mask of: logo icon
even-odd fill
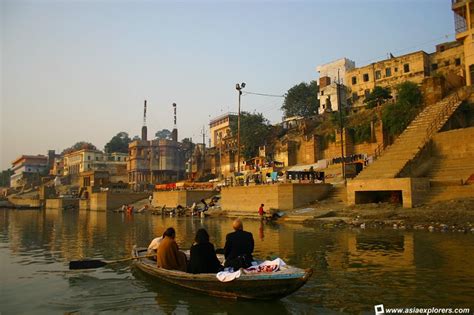
[[[376,305],[374,306],[375,314],[376,315],[383,315],[385,314],[384,309],[384,305],[382,304],[378,304],[380,305]]]

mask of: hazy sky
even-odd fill
[[[185,1],[180,2],[156,1],[0,1],[0,52],[1,56],[0,135],[1,144],[0,169],[6,169],[14,158],[22,154],[45,154],[49,148],[59,151],[81,140],[89,141],[101,149],[112,136],[125,130],[130,136],[139,135],[142,123],[143,100],[148,99],[148,127],[150,135],[163,128],[172,129],[172,102],[178,103],[179,139],[189,136],[198,141],[203,124],[208,129],[209,116],[237,110],[236,82],[247,82],[247,91],[282,95],[293,85],[317,78],[316,66],[343,57],[355,60],[358,67],[386,57],[388,52],[398,55],[421,49],[432,53],[435,44],[454,39],[454,23],[449,0],[418,1],[414,0],[334,1]],[[248,95],[242,98],[242,110],[261,112],[274,123],[281,120],[281,99]]]

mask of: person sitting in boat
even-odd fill
[[[231,267],[235,270],[242,268],[248,268],[251,264],[253,260],[252,254],[254,249],[254,241],[252,233],[243,230],[243,225],[240,219],[236,219],[233,223],[234,232],[227,234],[226,241],[224,249],[225,261],[224,267]]]
[[[164,237],[164,235],[162,235],[162,236],[154,238],[149,245],[147,251],[147,255],[152,255],[156,255],[157,251],[160,244]],[[156,256],[154,258],[154,260],[156,260]]]
[[[170,227],[164,232],[162,241],[160,243],[157,253],[157,266],[166,269],[173,270],[177,270],[186,272],[187,266],[186,256],[183,252],[179,251],[179,248],[175,240],[176,233],[174,228]]]
[[[204,229],[202,228],[197,231],[195,238],[195,242],[190,250],[190,259],[188,267],[188,272],[193,274],[204,273],[216,273],[222,270],[223,268],[218,259],[215,252],[214,245],[209,242],[209,233]]]

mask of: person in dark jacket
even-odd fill
[[[209,242],[209,235],[205,229],[202,228],[197,231],[195,238],[195,244],[191,247],[190,252],[190,260],[188,266],[188,272],[193,274],[204,273],[216,273],[223,269],[223,268],[216,255],[215,250],[213,244]]]
[[[243,230],[243,225],[240,219],[236,219],[233,223],[234,232],[227,234],[225,248],[224,247],[225,262],[224,267],[231,267],[235,270],[242,268],[246,268],[250,267],[253,260],[252,254],[254,249],[254,241],[252,233]]]

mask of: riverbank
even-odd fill
[[[306,207],[283,212],[286,213],[277,221],[282,223],[286,222],[299,223],[326,228],[385,228],[414,230],[474,232],[474,198],[469,198],[436,203],[431,205],[425,205],[414,208],[405,208],[388,203],[368,204],[349,206],[341,202],[319,202],[311,204]],[[253,213],[223,212],[219,214],[231,217],[242,217],[259,219],[257,212]]]

